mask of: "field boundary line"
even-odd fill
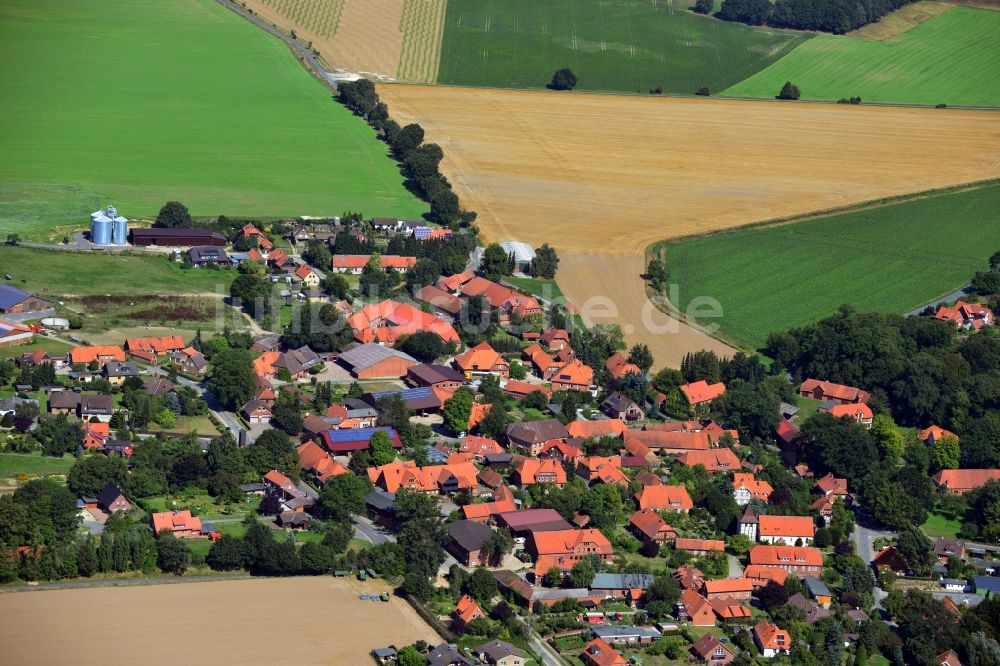
[[[654,258],[658,258],[666,262],[669,248],[682,241],[725,234],[752,229],[773,228],[792,225],[801,222],[823,219],[843,214],[877,209],[918,200],[979,189],[1000,183],[1000,177],[873,200],[856,204],[817,211],[809,213],[755,222],[722,230],[680,236],[651,243],[644,252],[644,265]],[[744,341],[716,330],[710,330],[683,314],[665,293],[655,290],[647,281],[645,285],[646,297],[664,314],[691,326],[708,336],[742,351],[757,352],[756,348]],[[934,297],[928,304],[932,304],[956,291],[950,290]]]

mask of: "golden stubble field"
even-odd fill
[[[392,644],[402,646],[422,639],[434,644],[442,641],[405,601],[394,597],[390,603],[360,601],[357,594],[391,589],[383,583],[321,577],[300,577],[283,579],[259,579],[114,588],[94,588],[0,594],[0,650],[5,664],[71,664],[103,666],[107,664],[278,664],[331,665],[371,663],[370,650]]]
[[[440,144],[446,155],[442,168],[467,207],[477,211],[484,242],[516,239],[536,246],[546,241],[560,251],[559,285],[581,311],[598,296],[605,312],[587,322],[616,321],[624,326],[629,343],[649,343],[659,365],[677,366],[684,353],[706,347],[730,354],[731,348],[683,324],[671,332],[653,331],[643,318],[658,323],[641,280],[644,251],[653,242],[1000,176],[1000,114],[994,112],[706,99],[690,99],[394,85],[382,85],[378,90],[397,122],[420,122],[430,141]]]

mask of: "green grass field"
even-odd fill
[[[706,324],[718,323],[721,333],[759,348],[769,333],[810,323],[834,313],[845,302],[863,311],[905,313],[967,284],[973,273],[985,267],[987,257],[1000,247],[1000,183],[975,189],[934,195],[885,206],[778,226],[751,228],[683,240],[667,245],[666,258],[671,283],[679,286],[680,302],[675,304],[683,311],[695,297],[711,297],[721,302],[724,314],[720,319],[706,320]]]
[[[20,475],[33,476],[39,476],[59,474],[66,475],[77,459],[69,454],[61,458],[46,457],[38,453],[25,454],[7,453],[0,453],[0,478],[5,480],[15,478]]]
[[[0,251],[0,263],[3,267],[2,272],[13,277],[6,284],[44,296],[67,294],[81,296],[89,295],[178,294],[228,292],[229,286],[237,274],[235,270],[181,269],[179,263],[168,261],[165,255],[137,256],[70,252],[19,247],[1,246]]]
[[[693,1],[673,2],[668,0],[584,2],[576,0],[490,0],[448,0],[438,83],[509,88],[543,88],[558,68],[569,67],[578,77],[577,89],[645,93],[661,85],[665,92],[689,94],[706,85],[715,93],[763,69],[807,39],[809,34],[750,27],[695,15],[689,9]]]
[[[726,89],[722,95],[773,98],[785,82],[790,80],[800,87],[803,99],[830,100],[860,96],[863,101],[897,103],[1000,106],[1000,12],[966,7],[956,7],[893,39],[878,41],[852,36],[819,35],[766,69]]]
[[[921,526],[925,533],[932,538],[939,537],[955,538],[961,528],[961,521],[949,519],[936,513],[929,513],[927,521]]]
[[[149,2],[142,0],[93,0],[84,4],[54,0],[10,0],[0,5],[0,123],[4,128],[0,151],[0,232],[18,231],[24,237],[45,235],[48,228],[90,223],[86,210],[113,202],[126,217],[154,215],[167,199],[185,202],[194,215],[266,216],[339,214],[348,208],[372,215],[418,217],[428,208],[404,189],[398,167],[367,125],[331,99],[331,93],[311,77],[283,44],[212,0]]]

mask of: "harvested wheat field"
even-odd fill
[[[68,663],[83,665],[128,664],[279,664],[371,664],[370,650],[391,644],[404,645],[422,639],[435,643],[440,640],[405,601],[395,598],[389,603],[358,600],[359,592],[379,592],[390,589],[383,583],[319,577],[279,578],[113,588],[95,588],[0,594],[0,622],[5,629],[0,644],[5,663],[26,665]],[[95,609],[113,609],[113,633],[97,636],[94,624],[81,619],[93,616]]]
[[[433,82],[437,75],[447,0],[285,0],[247,0],[245,4],[270,21],[288,30],[294,29],[301,39],[310,41],[332,67],[342,70],[414,82]]]
[[[619,302],[617,321],[637,327],[627,340],[650,344],[659,364],[675,365],[685,352],[714,344],[696,331],[658,335],[641,329],[644,287],[639,277],[644,251],[653,241],[696,234],[1000,175],[1000,114],[991,112],[706,99],[685,99],[386,85],[378,90],[397,122],[419,122],[446,154],[443,170],[468,208],[478,211],[484,241],[515,239],[537,245],[547,241],[561,251],[559,286],[582,311],[589,297],[603,296]],[[597,259],[589,255],[632,256],[630,263]]]

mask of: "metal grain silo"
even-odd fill
[[[112,220],[106,217],[102,217],[92,221],[91,230],[91,240],[94,244],[101,245],[106,245],[111,244],[112,232]]]
[[[112,236],[111,242],[116,245],[122,245],[126,244],[127,240],[128,226],[127,228],[128,221],[126,218],[119,216],[113,219]]]

